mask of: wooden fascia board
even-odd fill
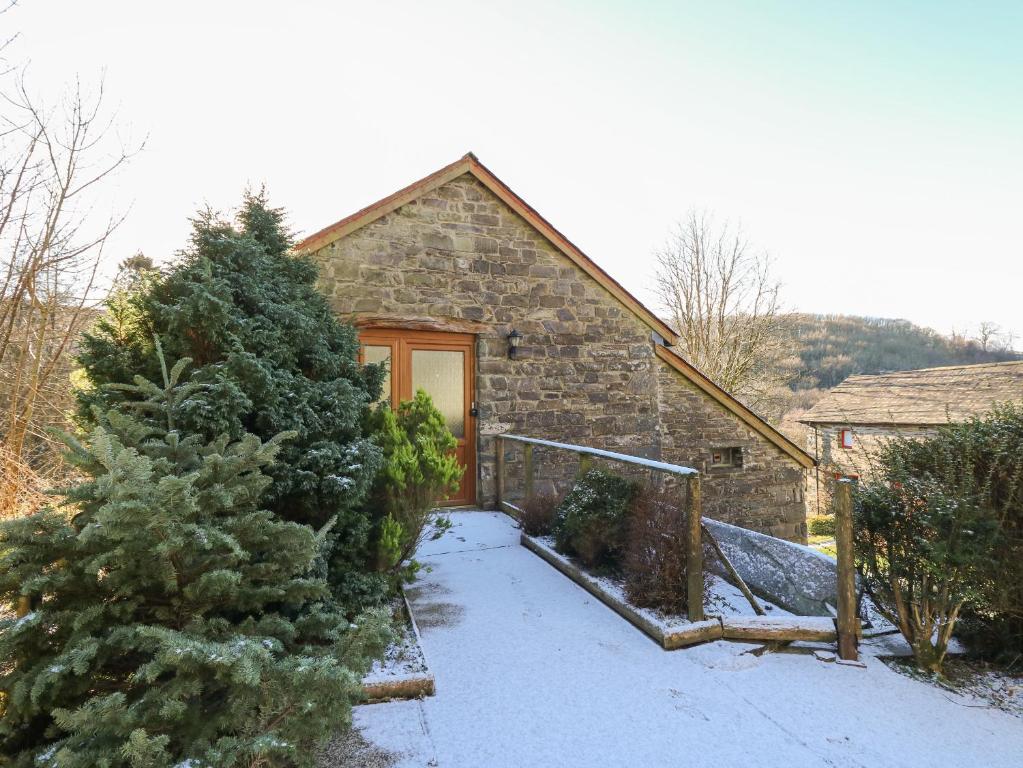
[[[296,251],[306,253],[316,251],[377,220],[387,214],[429,192],[470,171],[470,162],[468,158],[463,158],[379,201],[304,239],[295,246]]]
[[[762,436],[806,468],[812,468],[816,463],[812,457],[754,413],[693,366],[670,350],[659,345],[654,348],[657,356],[671,367]]]
[[[468,172],[537,231],[560,252],[593,279],[666,341],[670,345],[677,343],[677,334],[667,325],[563,235],[474,157],[470,154],[409,186],[308,237],[296,245],[296,252],[311,252],[324,247],[460,176]]]

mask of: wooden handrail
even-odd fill
[[[525,499],[532,498],[535,490],[533,448],[538,446],[571,452],[579,457],[581,474],[588,470],[594,457],[627,464],[685,478],[686,490],[685,512],[687,523],[686,529],[687,591],[688,616],[691,621],[700,621],[704,620],[703,599],[703,561],[701,529],[702,517],[701,477],[698,471],[694,468],[596,448],[510,434],[495,435],[496,445],[496,497],[498,509],[514,513],[521,512],[518,508],[508,502],[505,496],[505,473],[504,440],[522,443],[524,448],[523,466]]]
[[[685,536],[688,616],[691,621],[704,620],[703,602],[702,495],[700,472],[693,468],[590,447],[510,434],[495,435],[497,445],[496,474],[497,508],[515,515],[521,511],[505,498],[505,476],[506,468],[504,440],[524,445],[524,488],[527,501],[533,496],[535,489],[533,447],[539,446],[575,453],[580,459],[580,473],[587,471],[595,457],[683,477],[686,485],[685,514]],[[844,660],[857,661],[860,618],[856,609],[852,525],[853,502],[850,482],[844,481],[838,484],[835,501],[836,523],[838,615],[835,621],[838,638],[839,657]],[[733,567],[712,537],[707,535],[727,570],[734,572]],[[759,615],[764,613],[750,592],[747,597]],[[737,573],[733,575],[742,588],[746,586]]]
[[[594,456],[681,476],[698,474],[697,470],[693,468],[600,449],[584,446],[564,443],[510,434],[500,434],[495,437],[500,440],[506,440],[564,450],[581,455]]]

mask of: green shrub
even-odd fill
[[[809,534],[816,536],[836,536],[835,519],[833,515],[827,515],[811,518],[809,522]]]
[[[558,507],[553,526],[557,549],[565,553],[577,556],[587,567],[619,570],[625,545],[628,523],[628,510],[640,487],[637,483],[617,475],[598,469],[591,469],[580,477]]]
[[[519,514],[519,519],[522,530],[529,536],[545,536],[552,533],[554,520],[560,501],[556,493],[539,493],[523,502]]]
[[[350,625],[346,615],[333,608],[327,583],[310,575],[320,546],[311,527],[283,520],[258,505],[272,479],[266,474],[287,435],[265,442],[252,435],[210,441],[181,426],[182,416],[199,385],[176,385],[185,367],[182,360],[157,386],[142,379],[121,389],[131,402],[95,415],[93,431],[81,443],[67,437],[71,460],[86,478],[69,492],[68,507],[0,523],[0,603],[9,604],[25,593],[33,608],[24,618],[0,617],[0,753],[17,765],[108,766],[313,766],[315,747],[350,719],[350,705],[361,697],[361,678],[390,638],[386,613],[374,609]]]
[[[450,519],[434,512],[439,502],[456,490],[464,470],[454,453],[457,443],[427,394],[419,389],[413,400],[402,402],[395,413],[384,404],[371,416],[373,436],[383,453],[384,462],[376,477],[370,499],[372,510],[380,517],[378,540],[378,566],[382,571],[407,580],[413,578],[419,566],[412,556],[425,540],[437,538],[450,527]]]
[[[978,575],[971,585],[979,594],[963,606],[958,634],[968,645],[971,652],[996,660],[1010,662],[1023,656],[1023,448],[1023,404],[1005,404],[994,408],[987,416],[942,428],[928,449],[915,455],[912,470],[917,475],[941,476],[957,472],[968,477],[976,502],[997,524],[999,533],[983,557]]]
[[[911,646],[918,667],[939,673],[949,642],[963,607],[982,605],[991,593],[992,555],[1004,545],[1004,524],[992,503],[987,472],[979,468],[984,459],[959,427],[949,427],[930,440],[899,439],[888,442],[878,452],[871,480],[857,489],[854,532],[857,565],[866,588],[880,611],[897,626]]]
[[[296,436],[281,447],[277,463],[266,469],[272,480],[261,503],[284,519],[327,529],[323,565],[337,598],[352,610],[381,600],[386,582],[372,569],[372,522],[363,503],[380,463],[379,451],[363,432],[365,417],[380,391],[382,368],[357,364],[358,338],[355,327],[341,322],[316,287],[317,269],[311,259],[293,254],[282,210],[270,207],[263,193],[245,196],[236,226],[205,210],[196,217],[189,246],[168,269],[123,286],[106,317],[84,337],[79,358],[90,388],[81,392],[82,414],[86,429],[93,425],[90,405],[108,406],[124,399],[125,393],[102,386],[106,384],[130,384],[137,373],[155,381],[161,376],[153,338],[155,333],[169,359],[192,358],[189,382],[200,385],[179,411],[178,425],[210,441],[224,434],[235,440],[250,432],[265,441],[286,430]]]

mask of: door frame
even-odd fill
[[[457,498],[443,501],[444,506],[476,505],[478,464],[476,419],[473,413],[476,403],[475,381],[476,357],[476,338],[474,334],[442,331],[429,331],[396,327],[359,328],[359,363],[364,363],[362,349],[364,345],[391,347],[390,392],[391,407],[396,408],[401,399],[408,399],[415,395],[412,389],[411,353],[415,349],[433,349],[443,351],[464,351],[465,363],[463,379],[464,393],[464,446],[465,470]]]

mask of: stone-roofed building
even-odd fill
[[[385,396],[393,405],[423,388],[433,397],[458,441],[458,457],[466,469],[462,485],[451,502],[491,507],[495,502],[495,434],[510,433],[621,452],[697,468],[703,475],[705,515],[791,540],[806,540],[805,470],[814,464],[808,454],[671,350],[676,334],[470,154],[380,201],[306,238],[296,247],[321,265],[321,286],[336,312],[359,327],[364,361],[390,364]],[[537,464],[537,487],[548,487],[576,467],[560,466],[555,455],[546,454]]]
[[[809,427],[808,450],[818,461],[817,476],[809,495],[820,488],[816,501],[811,501],[811,514],[825,511],[826,486],[838,476],[858,478],[869,474],[870,456],[882,441],[895,436],[927,437],[942,425],[985,415],[998,403],[1023,401],[1023,360],[999,363],[953,366],[869,375],[853,375],[828,392],[800,421]]]

